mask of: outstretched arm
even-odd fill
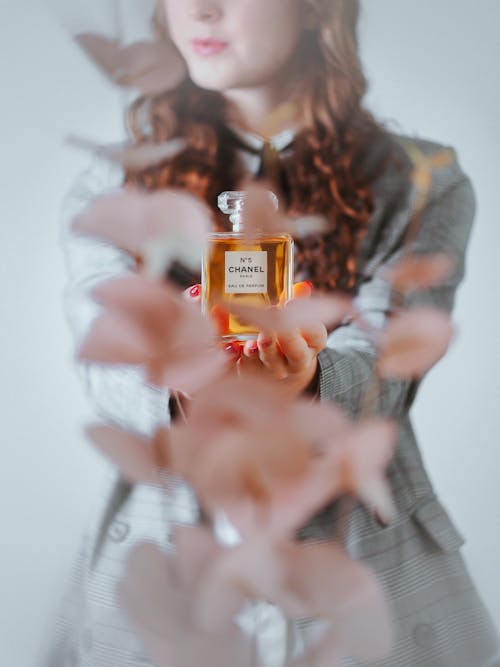
[[[453,271],[439,287],[412,293],[404,302],[405,307],[425,305],[452,312],[456,290],[464,275],[465,255],[475,210],[475,200],[471,183],[455,161],[435,172],[427,206],[423,212],[417,235],[409,249],[414,254],[446,253],[453,262]],[[334,400],[355,416],[360,414],[367,386],[374,382],[376,351],[365,329],[354,323],[338,328],[329,336],[327,346],[318,356],[320,370],[319,377],[321,400]],[[391,288],[384,275],[389,267],[401,260],[404,254],[403,240],[411,218],[411,204],[414,193],[410,190],[406,207],[380,220],[381,240],[366,263],[365,281],[361,286],[357,298],[358,307],[367,323],[377,328],[381,327],[391,313]],[[375,409],[376,413],[400,417],[409,409],[414,397],[417,383],[401,381],[382,381],[378,386]],[[381,192],[377,195],[382,198],[385,193]]]
[[[71,227],[72,220],[98,197],[120,187],[122,183],[123,173],[119,166],[99,160],[80,176],[66,196],[63,203],[62,218],[61,243],[67,266],[68,280],[64,294],[65,313],[78,345],[82,341],[98,312],[99,308],[90,295],[91,290],[99,284],[113,277],[135,271],[135,262],[131,256],[115,247],[95,239],[76,234]],[[148,384],[141,368],[129,366],[109,366],[93,363],[78,362],[78,370],[86,390],[99,416],[123,428],[145,434],[151,434],[159,423],[164,423],[169,420],[168,403],[168,392]]]

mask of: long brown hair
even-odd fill
[[[302,107],[302,128],[295,138],[291,155],[280,160],[279,176],[274,172],[267,174],[284,200],[286,210],[292,215],[320,214],[328,220],[326,232],[307,234],[296,240],[296,279],[309,279],[318,287],[351,291],[356,287],[356,260],[358,248],[373,209],[372,182],[389,152],[390,140],[385,131],[361,105],[367,86],[358,54],[357,28],[360,8],[358,0],[304,0],[315,15],[316,28],[304,30],[295,56],[300,66],[300,80]],[[212,209],[216,226],[222,227],[224,223],[216,207],[217,195],[224,190],[236,189],[245,175],[233,136],[227,125],[228,105],[222,93],[201,89],[188,78],[177,89],[159,95],[137,98],[128,109],[128,125],[136,142],[161,142],[175,136],[183,137],[187,143],[184,150],[166,162],[141,172],[126,171],[125,181],[152,190],[169,187],[181,187],[202,197]],[[158,13],[155,19],[156,30],[169,38]]]

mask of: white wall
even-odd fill
[[[500,229],[498,212],[500,129],[500,3],[496,0],[434,0],[428,3],[409,0],[365,0],[362,35],[363,54],[371,85],[368,102],[381,119],[398,121],[393,126],[403,132],[430,138],[455,147],[464,168],[473,180],[478,201],[478,211],[468,256],[467,276],[458,294],[455,316],[459,336],[451,351],[424,381],[413,414],[424,457],[437,491],[468,541],[463,551],[472,574],[496,621],[500,626],[500,423],[500,297],[495,285],[500,256]]]
[[[106,141],[116,139],[121,135],[121,115],[118,96],[83,59],[42,0],[0,0],[0,24],[2,100],[0,111],[1,178],[1,344],[0,439],[3,455],[0,476],[2,543],[0,554],[0,665],[33,667],[47,632],[105,466],[80,436],[80,427],[90,414],[71,366],[72,349],[59,301],[65,274],[57,242],[59,202],[74,177],[87,164],[87,158],[62,146],[62,138],[71,131]],[[417,3],[412,0],[365,0],[364,53],[372,84],[371,103],[383,117],[399,119],[401,128],[457,146],[464,166],[474,180],[479,199],[479,212],[469,257],[468,279],[460,292],[456,317],[461,333],[454,349],[425,382],[415,412],[418,431],[433,480],[469,541],[464,554],[496,620],[500,622],[500,583],[494,567],[500,562],[499,527],[500,493],[497,482],[500,433],[497,403],[499,396],[498,297],[492,286],[500,238],[496,221],[497,165],[495,149],[500,147],[498,123],[500,46],[494,27],[500,23],[500,6],[497,0],[435,0],[431,3]],[[88,28],[103,21],[111,32],[116,18],[110,10],[111,0],[51,1],[60,7],[67,25],[80,19],[67,10],[81,11]],[[137,7],[131,0],[122,0],[127,32]]]
[[[61,310],[61,289],[65,278],[58,242],[59,209],[63,193],[74,178],[87,164],[89,158],[63,147],[62,138],[72,130],[105,141],[120,136],[121,114],[116,95],[78,52],[41,1],[0,0],[1,83],[0,126],[1,165],[0,230],[1,265],[0,388],[0,438],[3,459],[0,466],[0,665],[7,667],[33,667],[69,570],[104,465],[80,436],[82,423],[89,412],[71,365],[72,347]]]

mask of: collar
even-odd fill
[[[296,134],[296,128],[288,128],[266,139],[260,135],[251,132],[245,131],[230,124],[229,129],[236,141],[237,147],[242,161],[247,170],[254,175],[259,173],[261,169],[263,155],[266,143],[275,151],[283,157],[287,157],[291,152],[292,145]]]
[[[260,135],[242,130],[230,124],[228,127],[236,143],[241,160],[249,173],[258,178],[260,174],[266,139]],[[301,215],[295,222],[295,229],[294,234],[295,238],[306,237],[312,233],[323,234],[328,230],[330,225],[325,215],[317,214]],[[297,133],[297,128],[288,128],[279,133],[268,138],[267,143],[282,157],[286,158],[292,153],[294,140]]]

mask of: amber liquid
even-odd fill
[[[212,316],[222,340],[229,341],[239,340],[243,341],[257,338],[258,330],[253,326],[244,324],[224,308],[224,304],[236,303],[262,307],[283,305],[292,295],[293,249],[293,239],[287,234],[280,234],[273,236],[264,236],[250,239],[237,232],[222,234],[212,233],[208,240],[202,267],[202,311]],[[228,252],[238,253],[237,258],[241,255],[240,261],[245,262],[245,252],[250,257],[261,257],[262,266],[258,267],[259,274],[255,274],[257,284],[261,276],[265,276],[265,289],[257,286],[256,291],[246,291],[238,292],[236,287],[227,292],[228,280],[228,271],[232,261],[236,267],[235,260],[229,260]],[[244,277],[249,285],[248,290],[252,290],[252,278]],[[260,252],[266,252],[265,261],[263,255],[251,255]]]

